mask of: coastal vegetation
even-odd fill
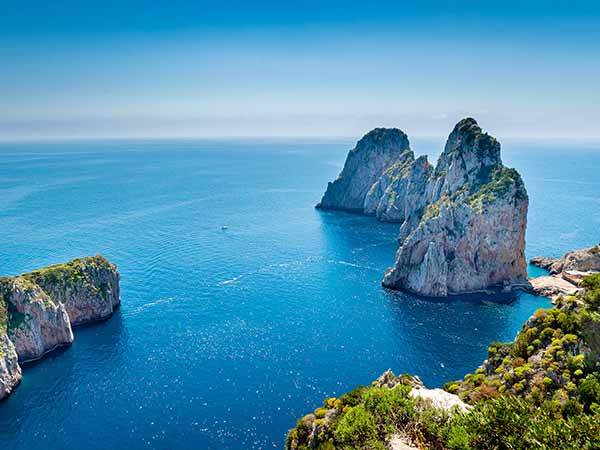
[[[488,349],[488,359],[472,374],[467,374],[463,380],[448,383],[443,387],[448,393],[456,394],[470,406],[466,408],[439,408],[430,401],[410,394],[414,388],[414,378],[401,375],[393,385],[376,381],[369,387],[362,386],[340,397],[327,399],[323,406],[299,420],[296,427],[290,431],[286,445],[287,450],[328,449],[386,449],[394,436],[401,436],[415,448],[443,450],[508,449],[600,449],[600,273],[585,277],[580,285],[585,289],[579,295],[559,299],[554,308],[537,310],[511,343],[492,343]]]

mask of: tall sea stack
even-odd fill
[[[400,222],[399,241],[400,245],[394,265],[384,274],[383,285],[388,288],[405,290],[421,295],[439,297],[495,289],[506,289],[526,282],[526,265],[524,253],[528,198],[522,179],[516,170],[507,168],[502,164],[499,141],[481,130],[475,119],[467,118],[456,124],[434,169],[424,157],[399,158],[388,166],[369,188],[361,213],[375,215],[379,220]],[[368,175],[363,175],[362,180],[370,179]]]
[[[380,179],[386,169],[403,158],[413,158],[409,143],[408,138],[401,130],[395,129],[376,128],[364,136],[348,154],[343,170],[335,181],[329,183],[321,201],[316,207],[322,209],[343,210],[353,212],[363,212],[364,208],[365,197],[376,181]]]

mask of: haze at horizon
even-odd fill
[[[382,2],[355,5],[342,2],[262,2],[252,5],[241,2],[145,2],[134,0],[119,2],[77,2],[70,0],[50,4],[6,2],[0,22],[0,53],[5,64],[0,74],[0,139],[75,137],[133,137],[358,136],[374,126],[397,126],[413,136],[444,136],[459,118],[472,115],[492,134],[504,137],[600,138],[600,90],[596,89],[600,68],[599,6],[593,2],[505,2],[499,7],[491,3],[426,1],[419,4]]]

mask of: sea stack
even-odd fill
[[[342,210],[353,212],[363,212],[365,200],[368,192],[390,166],[405,158],[413,158],[408,139],[405,133],[398,129],[376,128],[365,135],[349,153],[342,171],[336,180],[329,183],[321,201],[316,207],[321,209]]]
[[[411,150],[410,157],[399,158],[387,167],[367,191],[362,213],[375,216],[380,220],[400,223],[399,248],[395,263],[385,274],[382,284],[387,288],[405,290],[419,295],[436,297],[502,289],[524,285],[526,281],[526,263],[524,253],[528,198],[523,181],[516,170],[507,168],[502,164],[499,141],[481,130],[475,119],[467,118],[456,124],[434,169],[424,156],[415,160]],[[372,177],[362,176],[363,181]]]
[[[19,363],[40,358],[57,347],[71,344],[74,338],[72,326],[108,318],[120,302],[119,283],[120,276],[116,266],[100,255],[92,257],[79,258],[66,263],[51,266],[15,277],[0,277],[0,400],[10,394],[21,378],[21,370]]]

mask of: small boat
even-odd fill
[[[223,225],[225,226],[221,226],[221,230],[226,230],[230,227]]]

